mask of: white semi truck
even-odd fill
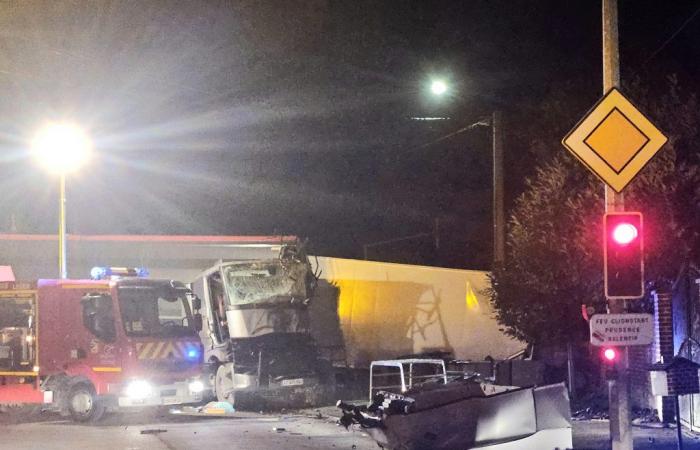
[[[294,242],[281,245],[279,255],[263,260],[222,261],[200,274],[192,284],[192,289],[202,301],[203,326],[200,335],[204,348],[204,359],[217,400],[236,404],[255,402],[256,407],[267,406],[272,407],[314,403],[332,381],[332,364],[320,357],[317,345],[310,332],[308,307],[317,282],[302,246]]]

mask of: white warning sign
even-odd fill
[[[654,337],[654,324],[652,314],[636,313],[625,313],[623,314],[597,314],[592,316],[589,321],[590,329],[590,343],[596,346],[622,346],[645,345],[652,344]]]

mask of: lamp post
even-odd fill
[[[447,84],[442,80],[436,79],[431,82],[431,84],[430,88],[432,93],[439,96],[444,94],[448,91]]]
[[[491,115],[490,122],[481,121],[463,128],[459,132],[468,130],[476,126],[490,126],[491,130],[492,146],[492,193],[493,235],[493,264],[495,268],[503,264],[505,257],[505,233],[504,200],[503,159],[504,158],[503,141],[502,120],[500,111],[495,111]],[[449,86],[445,81],[438,79],[433,79],[430,84],[430,90],[433,95],[440,97],[449,93]]]
[[[90,158],[92,151],[92,146],[89,138],[85,132],[73,124],[61,123],[51,123],[39,131],[34,138],[31,145],[31,151],[37,162],[49,172],[59,176],[59,258],[59,276],[63,279],[67,278],[66,225],[66,194],[65,190],[66,176],[70,173],[77,171]]]

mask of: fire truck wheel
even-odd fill
[[[96,422],[102,417],[105,411],[105,406],[97,397],[94,389],[91,384],[84,383],[80,383],[71,388],[68,399],[68,409],[73,419],[78,422]]]
[[[214,386],[217,400],[223,402],[228,402],[233,405],[235,405],[235,390],[233,378],[233,363],[227,363],[225,364],[221,364],[217,369]]]

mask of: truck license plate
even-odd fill
[[[298,378],[296,379],[286,379],[281,381],[281,385],[284,386],[299,386],[304,384],[304,382],[303,378]]]

